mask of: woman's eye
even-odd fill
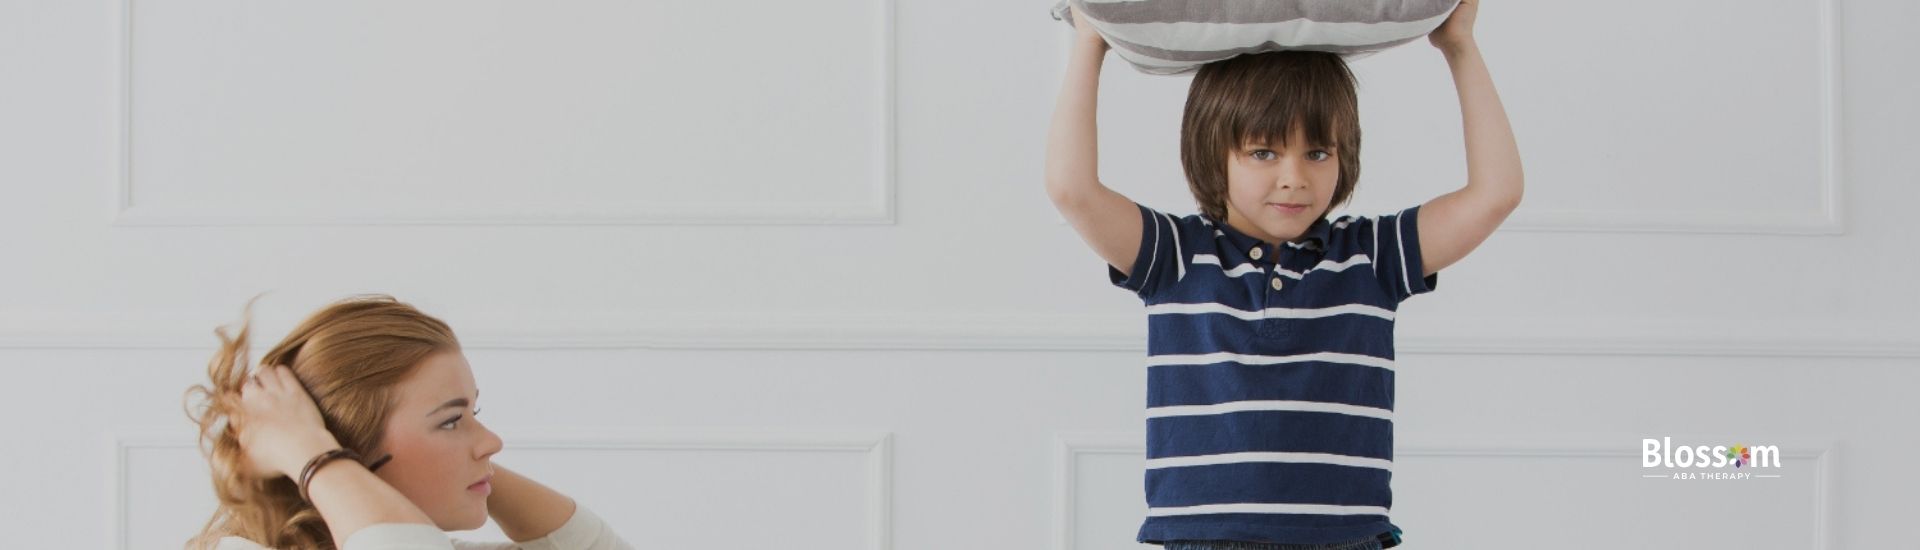
[[[464,418],[461,416],[457,416],[448,420],[440,425],[441,428],[450,430],[458,427],[459,421]],[[476,417],[480,414],[481,409],[475,408],[470,414]]]

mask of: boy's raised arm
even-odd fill
[[[1130,274],[1142,239],[1143,223],[1140,211],[1133,201],[1103,185],[1097,175],[1096,102],[1101,65],[1109,46],[1076,11],[1073,15],[1076,35],[1064,83],[1057,102],[1047,141],[1045,175],[1047,192],[1054,205],[1095,252],[1123,274]]]
[[[1460,97],[1467,155],[1468,182],[1464,187],[1433,199],[1421,207],[1417,224],[1424,275],[1430,275],[1463,258],[1483,242],[1521,202],[1524,177],[1516,141],[1488,70],[1471,32],[1479,0],[1462,0],[1448,20],[1429,37],[1432,44],[1443,52],[1448,62]]]

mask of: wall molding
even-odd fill
[[[1655,212],[1595,209],[1531,209],[1524,205],[1517,209],[1501,227],[1502,231],[1565,233],[1645,233],[1836,236],[1846,234],[1844,189],[1845,173],[1842,156],[1844,149],[1843,72],[1842,27],[1837,0],[1812,0],[1819,17],[1813,21],[1817,46],[1815,76],[1820,90],[1816,105],[1819,116],[1818,203],[1808,212],[1729,211]]]
[[[1075,534],[1077,507],[1077,460],[1080,455],[1103,455],[1144,456],[1144,433],[1110,432],[1068,432],[1055,434],[1052,471],[1053,475],[1053,492],[1052,498],[1054,550],[1072,550],[1078,548]]]
[[[891,550],[892,533],[893,456],[891,432],[825,431],[810,430],[746,431],[676,429],[635,430],[621,429],[588,431],[548,430],[505,430],[500,433],[513,449],[525,450],[726,451],[794,451],[841,452],[863,455],[866,462],[866,492],[865,550]],[[129,454],[137,449],[197,450],[192,433],[111,434],[111,525],[116,548],[129,550],[128,521]]]
[[[133,150],[134,32],[133,0],[118,1],[116,95],[118,146],[113,162],[116,179],[112,188],[111,219],[114,226],[312,226],[465,225],[494,226],[588,225],[887,225],[896,223],[897,109],[896,77],[897,37],[895,0],[872,0],[876,14],[872,29],[873,48],[867,60],[877,65],[873,86],[881,99],[869,124],[877,160],[868,170],[871,180],[862,199],[844,202],[785,202],[759,205],[709,201],[676,203],[611,210],[590,201],[544,209],[502,206],[440,205],[430,210],[415,208],[365,208],[350,212],[328,212],[285,203],[262,206],[227,205],[216,208],[134,204]]]
[[[616,350],[683,349],[706,350],[837,350],[1012,351],[1145,353],[1144,323],[1132,315],[1048,315],[764,314],[727,316],[659,310],[643,316],[600,316],[467,318],[448,316],[468,349],[545,350],[603,349]],[[1920,358],[1920,339],[1889,322],[1851,321],[1809,327],[1777,322],[1737,322],[1721,319],[1661,321],[1614,319],[1569,320],[1448,318],[1400,326],[1397,353],[1419,355],[1671,356],[1691,357]],[[0,349],[212,350],[216,343],[210,328],[232,319],[186,314],[135,320],[82,316],[67,318],[0,316]],[[293,324],[256,321],[256,339],[275,339]]]
[[[1568,458],[1618,458],[1624,460],[1638,460],[1639,449],[1630,444],[1648,435],[1595,434],[1575,439],[1564,433],[1550,436],[1510,435],[1499,437],[1444,438],[1436,433],[1428,439],[1410,442],[1403,440],[1395,444],[1395,457]],[[1145,456],[1144,432],[1062,432],[1056,434],[1053,457],[1053,521],[1055,550],[1072,550],[1076,549],[1075,528],[1076,460],[1085,455]],[[1748,441],[1782,446],[1782,459],[1806,459],[1813,462],[1810,474],[1813,478],[1813,515],[1809,520],[1812,532],[1811,549],[1826,550],[1835,546],[1832,528],[1839,449],[1839,442],[1827,439],[1792,436],[1780,437],[1730,437],[1723,434],[1658,434],[1684,441],[1713,442]],[[1604,444],[1611,441],[1630,442],[1624,445]]]

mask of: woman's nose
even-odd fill
[[[483,425],[480,427],[482,431],[482,438],[481,443],[477,449],[477,459],[486,459],[499,452],[503,447],[503,441],[499,436]]]

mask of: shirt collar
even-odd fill
[[[1332,230],[1332,223],[1323,217],[1315,220],[1300,238],[1295,239],[1292,243],[1299,243],[1306,248],[1324,251]],[[1233,240],[1237,248],[1246,248],[1252,246],[1266,246],[1264,242],[1257,238],[1244,234],[1221,220],[1215,220],[1208,218],[1210,222]]]

